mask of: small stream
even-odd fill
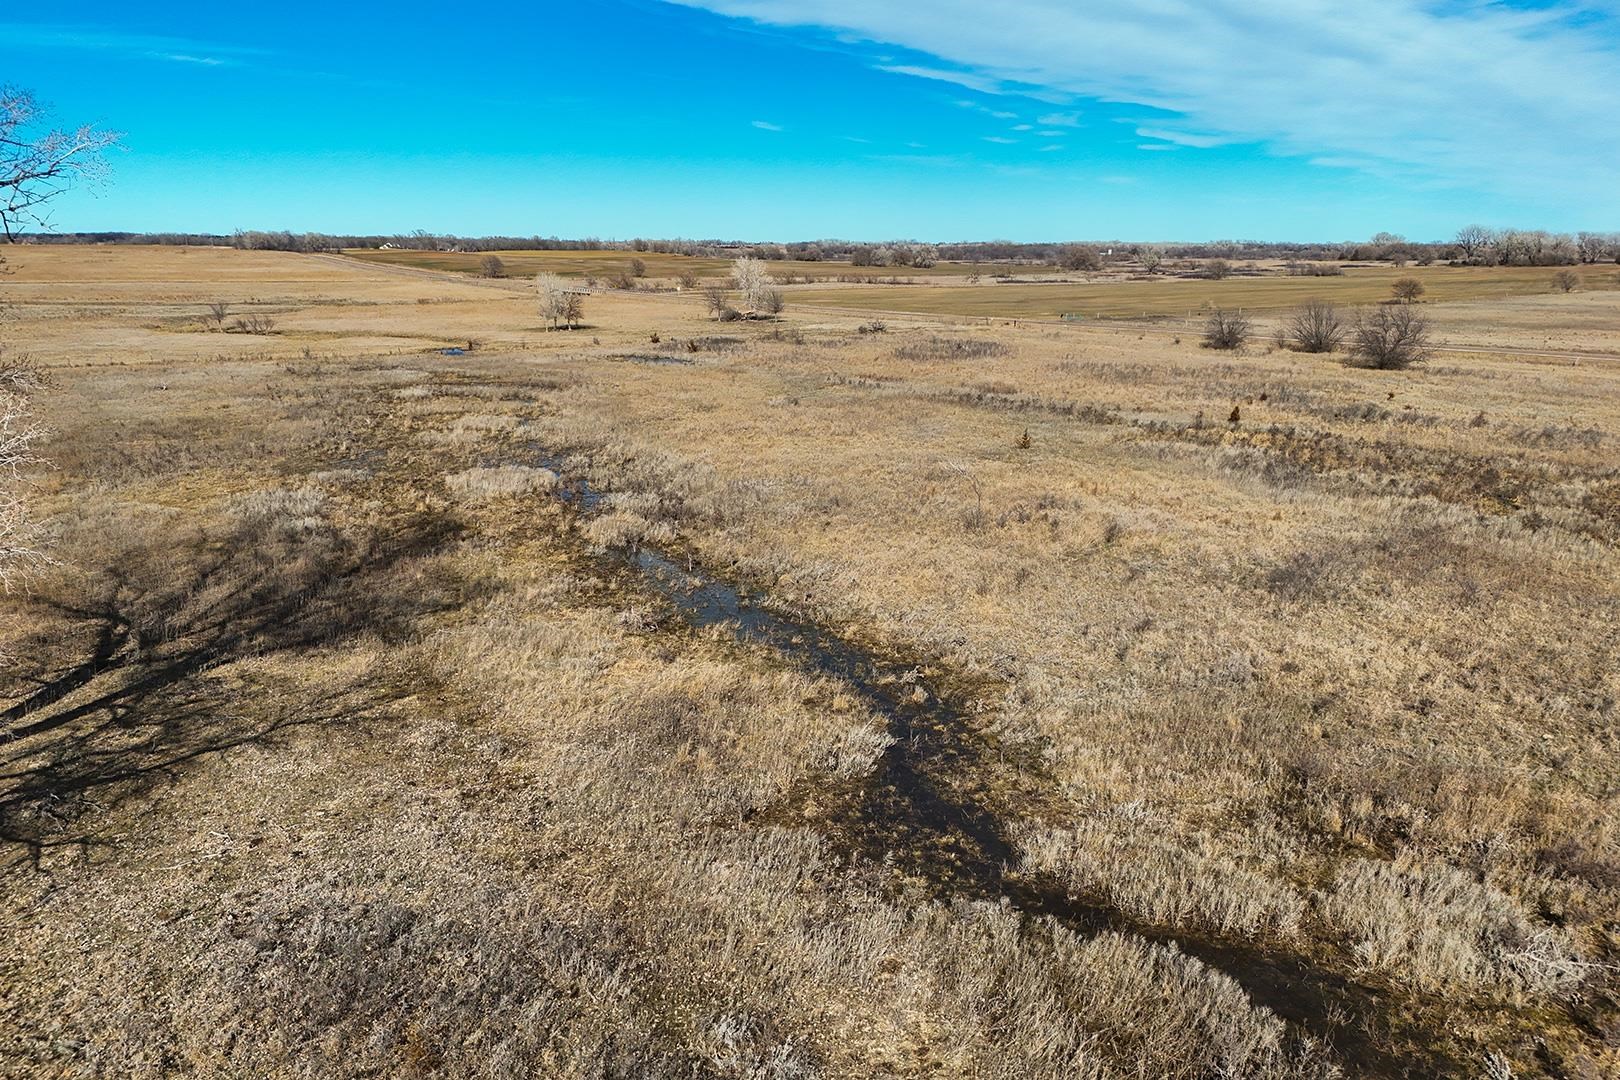
[[[1392,1009],[1377,990],[1259,944],[1216,939],[1145,924],[1114,908],[1074,897],[1056,885],[1015,874],[1018,854],[990,806],[994,799],[984,785],[995,768],[967,705],[940,686],[927,684],[916,666],[877,655],[822,626],[771,610],[764,596],[733,585],[649,548],[610,551],[604,556],[670,603],[684,622],[695,629],[719,628],[741,643],[766,647],[796,668],[842,680],[884,719],[893,743],[833,820],[825,821],[856,854],[927,883],[937,896],[1009,902],[1030,916],[1048,916],[1083,934],[1113,929],[1176,948],[1237,980],[1251,999],[1333,1047],[1348,1075],[1451,1076],[1460,1065],[1434,1051],[1417,1050],[1437,1040],[1420,1028],[1402,1031],[1409,1054],[1398,1059],[1375,1045],[1367,1032],[1386,1026]],[[539,463],[562,477],[556,496],[583,516],[598,511],[605,497],[553,456],[542,456]]]
[[[991,813],[977,800],[942,783],[944,777],[976,777],[980,753],[965,706],[928,684],[914,666],[878,656],[818,624],[779,613],[766,605],[766,598],[707,575],[654,550],[638,547],[609,552],[605,557],[633,570],[639,580],[671,604],[684,622],[695,629],[719,628],[739,642],[766,647],[799,669],[831,677],[852,688],[883,720],[894,743],[886,750],[842,824],[861,854],[952,892],[998,880],[1016,855]],[[558,459],[544,456],[540,463],[563,478],[557,496],[584,515],[598,510],[604,497],[581,478],[570,477]]]

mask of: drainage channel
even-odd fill
[[[701,572],[652,549],[637,547],[603,555],[667,601],[690,628],[722,630],[740,643],[763,646],[799,669],[831,677],[851,687],[885,722],[893,742],[841,811],[825,822],[848,839],[850,852],[924,882],[939,896],[1012,903],[1028,916],[1045,916],[1084,934],[1114,929],[1175,948],[1236,980],[1252,1000],[1330,1046],[1352,1075],[1420,1077],[1454,1075],[1460,1064],[1434,1048],[1437,1040],[1417,1022],[1397,1033],[1384,1026],[1396,1005],[1373,988],[1255,945],[1178,932],[1141,922],[1108,905],[1089,903],[1052,884],[1013,873],[1017,853],[977,782],[992,765],[971,720],[972,710],[943,687],[927,685],[915,666],[876,655],[820,625],[771,610],[765,597]],[[560,476],[557,497],[583,517],[599,510],[605,496],[554,456],[542,455],[538,463]],[[1379,1047],[1370,1032],[1381,1030],[1405,1044],[1399,1056]]]
[[[796,619],[767,607],[764,597],[699,572],[647,547],[636,547],[605,556],[634,571],[638,579],[669,603],[692,629],[719,628],[739,642],[763,646],[800,669],[830,677],[852,688],[884,721],[892,742],[838,824],[860,854],[952,893],[998,881],[1015,853],[983,803],[944,783],[946,777],[969,779],[976,775],[982,750],[974,736],[966,706],[926,684],[915,666],[881,657],[810,621]],[[579,477],[570,477],[560,459],[542,456],[541,464],[559,475],[558,497],[582,515],[598,511],[604,496]]]

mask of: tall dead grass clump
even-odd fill
[[[1323,909],[1328,921],[1348,935],[1357,959],[1366,967],[1427,993],[1485,992],[1508,996],[1545,996],[1569,991],[1580,983],[1586,970],[1567,931],[1536,922],[1513,898],[1453,867],[1405,855],[1393,862],[1357,860],[1339,873]]]
[[[1306,898],[1275,876],[1252,870],[1213,850],[1180,844],[1169,838],[1164,825],[1143,815],[1116,813],[1085,821],[1069,829],[1031,830],[1018,839],[1026,870],[1049,874],[1074,893],[1099,898],[1134,919],[1158,926],[1196,928],[1223,935],[1290,937],[1298,931],[1306,909]]]
[[[905,341],[894,350],[894,356],[898,359],[910,361],[955,361],[988,359],[1007,355],[1011,351],[1007,343],[987,338],[949,337],[938,335],[930,335],[926,337]]]
[[[25,473],[41,463],[35,448],[47,435],[45,427],[34,419],[32,397],[49,383],[43,371],[26,362],[10,361],[0,354],[0,593],[9,588],[17,578],[46,562],[39,529],[29,512],[25,496],[27,492]]]
[[[491,467],[479,467],[448,475],[445,483],[453,494],[468,500],[485,500],[516,497],[555,489],[559,479],[556,473],[544,468],[516,465],[503,465]]]
[[[1174,949],[1114,931],[1084,937],[1049,919],[1038,922],[1038,935],[1025,929],[1018,912],[986,903],[928,910],[913,931],[934,954],[936,990],[966,1022],[953,1036],[969,1074],[1001,1078],[1036,1076],[1105,1078],[1126,1075],[1182,1080],[1216,1076],[1311,1078],[1334,1075],[1317,1047],[1290,1046],[1283,1021],[1268,1010],[1255,1006],[1235,980]]]

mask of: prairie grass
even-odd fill
[[[537,492],[546,492],[555,488],[558,481],[557,475],[548,469],[515,465],[504,465],[492,467],[478,467],[447,475],[445,482],[450,491],[460,497],[470,499],[487,499],[519,496]]]
[[[894,349],[896,359],[914,361],[956,361],[988,359],[1006,355],[1009,350],[1005,343],[991,338],[949,337],[937,335],[928,336],[906,340]]]
[[[20,256],[22,343],[54,367],[52,472],[37,476],[38,507],[60,565],[3,603],[0,859],[0,1058],[22,1075],[1296,1077],[1500,1074],[1605,1077],[1618,1067],[1614,927],[1620,899],[1616,650],[1620,526],[1615,369],[1511,354],[1450,357],[1419,372],[1373,373],[1282,351],[1234,358],[1134,333],[1036,326],[859,333],[863,315],[815,314],[802,344],[746,333],[681,365],[618,363],[657,329],[670,344],[712,332],[696,303],[652,293],[592,299],[603,342],[534,340],[504,287],[310,263],[206,253],[194,287],[162,252],[136,274],[129,253],[91,250],[78,277],[36,252]],[[954,730],[902,723],[806,648],[693,629],[618,550],[661,547],[915,679],[916,720],[948,694]],[[884,800],[908,793],[976,811],[1008,865],[987,877],[930,875],[910,833],[883,829]],[[269,281],[300,309],[278,314],[272,354],[196,354],[143,328],[177,306],[269,294]],[[1568,325],[1602,338],[1620,318],[1587,291],[1570,298],[1426,304],[1438,325],[1518,343]],[[118,303],[93,324],[128,350],[126,367],[43,302]],[[454,359],[398,344],[405,332],[490,342]],[[994,355],[964,356],[954,343],[895,356],[909,340],[995,342]]]
[[[1265,935],[1290,936],[1299,932],[1307,906],[1306,898],[1281,877],[1278,865],[1254,871],[1216,852],[1166,842],[1164,824],[1133,814],[1113,814],[1066,829],[1030,833],[1021,842],[1026,870],[1054,875],[1068,889],[1082,895],[1100,896],[1110,906],[1152,925],[1193,929],[1251,939]]]
[[[1541,924],[1510,897],[1449,865],[1420,863],[1407,856],[1394,862],[1359,861],[1345,866],[1334,883],[1325,913],[1351,936],[1356,957],[1362,964],[1431,993],[1491,992],[1543,996],[1567,991],[1581,982],[1585,973],[1568,932]]]

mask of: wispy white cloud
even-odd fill
[[[1015,120],[1019,118],[1019,113],[1000,108],[995,108],[974,100],[966,99],[960,99],[953,102],[957,107],[981,113],[994,119],[1001,120]]]
[[[1051,113],[1038,117],[1037,123],[1050,127],[1078,127],[1082,121],[1080,112],[1064,112],[1060,113]]]
[[[888,72],[950,83],[981,92],[994,94],[1002,92],[1002,87],[999,81],[968,72],[901,64],[879,64],[878,69]]]
[[[8,45],[45,50],[63,50],[120,54],[147,59],[212,67],[237,65],[254,58],[268,55],[268,51],[258,48],[183,38],[108,30],[96,27],[65,24],[0,23],[0,36]]]
[[[1190,132],[1161,127],[1137,127],[1135,134],[1140,137],[1160,140],[1182,146],[1198,148],[1209,148],[1226,145],[1237,140],[1223,136],[1204,133]]]
[[[1620,212],[1620,8],[1611,0],[1547,0],[1529,8],[1488,0],[1164,0],[1137,5],[1091,0],[1002,0],[988,19],[981,0],[938,0],[923,7],[909,0],[672,0],[727,15],[778,25],[833,28],[860,42],[903,47],[938,64],[888,65],[889,70],[948,80],[987,93],[1026,92],[1149,106],[1168,114],[1156,132],[1180,132],[1176,145],[1197,146],[1189,137],[1261,144],[1274,153],[1373,164],[1393,175],[1545,198],[1549,185],[1590,202],[1593,214]],[[1070,125],[1043,117],[1052,128]]]
[[[885,155],[872,155],[871,160],[906,165],[939,167],[961,167],[967,163],[967,159],[957,155],[926,155],[889,154]]]
[[[995,144],[1004,145],[1015,145],[1019,140],[1006,137],[998,136],[984,136],[983,141]]]
[[[785,130],[782,126],[768,121],[758,119],[751,121],[751,126],[759,130],[776,133],[781,132]]]

